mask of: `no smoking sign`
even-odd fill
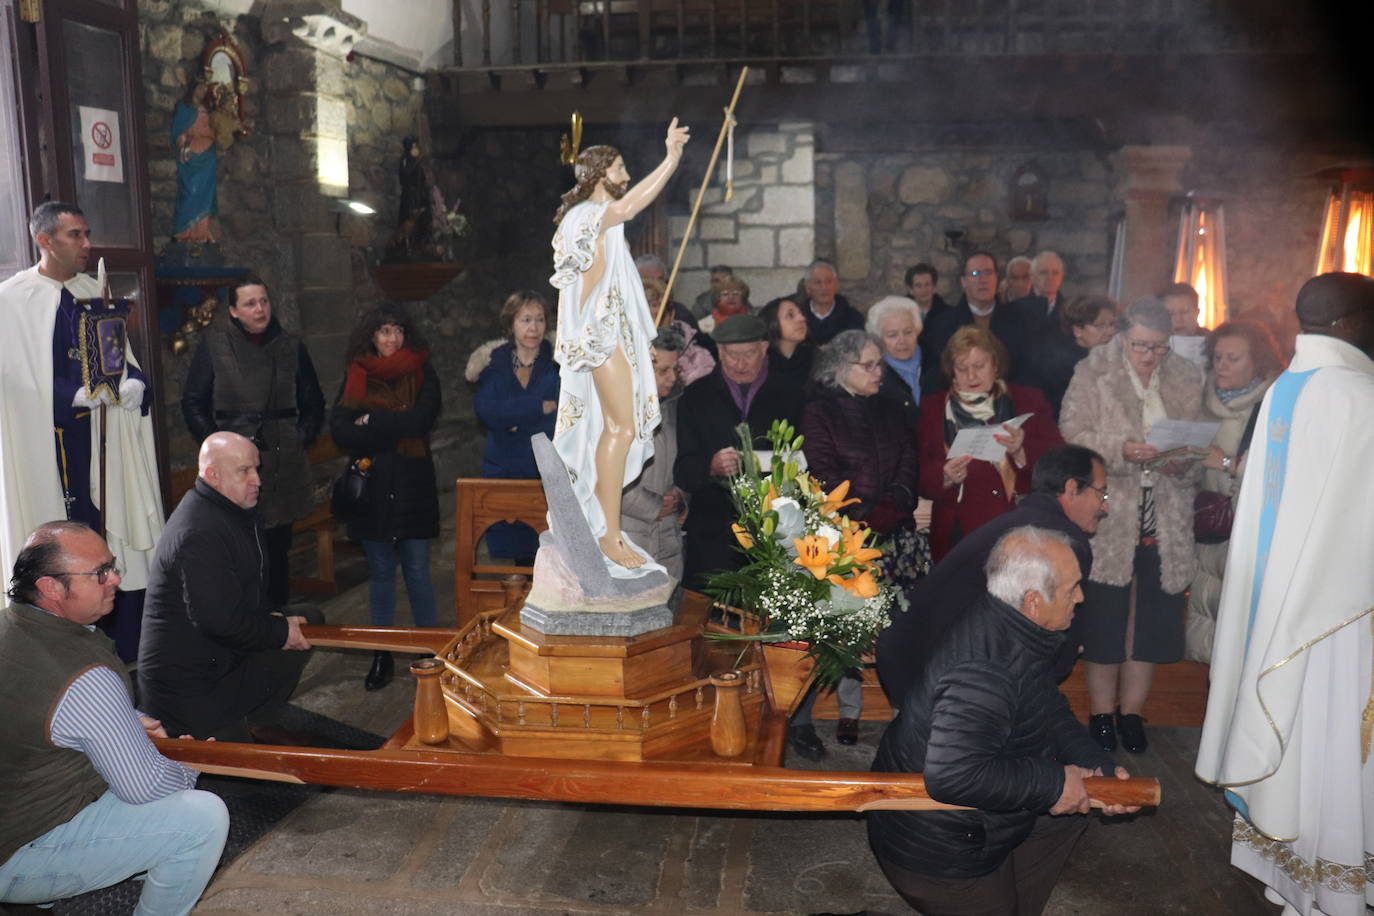
[[[86,154],[85,175],[86,180],[120,182],[124,181],[120,150],[120,123],[118,113],[113,110],[79,106]]]

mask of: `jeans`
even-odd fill
[[[433,627],[437,625],[436,599],[430,573],[430,539],[402,539],[394,542],[362,540],[369,572],[369,602],[373,626],[389,626],[393,625],[395,606],[395,568],[398,554],[415,625],[419,627]]]
[[[134,916],[169,916],[189,913],[202,894],[220,860],[230,821],[223,801],[211,792],[184,789],[147,804],[132,805],[121,801],[110,790],[69,820],[22,847],[0,866],[0,902],[31,904],[46,903],[115,884],[135,874],[147,872]]]

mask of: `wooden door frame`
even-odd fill
[[[119,33],[124,43],[122,78],[129,101],[126,123],[121,127],[129,152],[124,171],[132,196],[135,247],[93,246],[88,270],[103,256],[109,271],[138,274],[141,298],[129,322],[129,331],[149,384],[159,479],[166,512],[169,480],[164,410],[161,398],[162,359],[155,280],[144,100],[136,0],[118,0],[118,4],[96,0],[43,0],[39,23],[15,22],[20,72],[37,73],[38,79],[20,80],[20,99],[22,146],[25,155],[30,211],[44,200],[64,200],[82,206],[76,198],[76,181],[70,120],[71,104],[65,81],[54,77],[66,71],[66,50],[62,28],[67,20]]]

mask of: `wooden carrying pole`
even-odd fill
[[[687,245],[690,240],[705,193],[709,185],[722,147],[733,122],[733,113],[743,88],[749,68],[744,66],[741,71],[729,105],[725,110],[724,120],[694,204],[670,273],[666,285],[654,323],[657,328],[660,324],[671,297],[671,293]]]
[[[823,772],[748,765],[679,763],[629,763],[589,760],[509,757],[426,749],[389,747],[370,752],[166,739],[154,740],[162,754],[205,772],[288,782],[342,786],[378,790],[582,803],[806,812],[883,810],[934,810],[958,808],[929,798],[920,775],[864,772]],[[1159,783],[1151,778],[1087,778],[1085,784],[1095,806],[1114,804],[1151,806],[1159,804]]]

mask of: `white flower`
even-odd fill
[[[777,527],[775,531],[775,538],[785,544],[789,544],[793,539],[801,537],[804,533],[805,521],[802,508],[794,499],[787,497],[774,498],[771,509],[776,512],[778,516]]]
[[[840,531],[832,526],[828,525],[822,525],[817,528],[815,535],[826,538],[831,550],[835,549],[840,543],[841,535]]]

